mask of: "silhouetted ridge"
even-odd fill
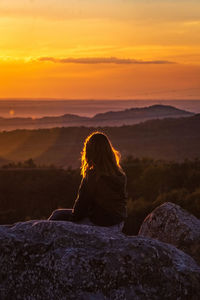
[[[191,118],[195,118],[200,119],[200,113],[196,114]]]
[[[17,117],[11,118],[0,118],[0,130],[28,129],[48,128],[57,127],[65,127],[80,126],[93,127],[114,126],[131,125],[143,122],[149,120],[154,119],[171,118],[188,117],[195,114],[190,112],[182,110],[172,106],[156,104],[148,107],[136,108],[127,109],[119,111],[109,111],[101,114],[97,114],[93,117],[85,117],[73,114],[65,114],[61,116],[47,116],[40,118],[21,118]]]
[[[132,108],[120,111],[111,111],[104,113],[96,114],[93,118],[93,119],[97,120],[104,120],[108,118],[114,118],[118,119],[127,118],[142,118],[146,117],[150,118],[168,116],[172,116],[177,114],[181,116],[184,114],[192,115],[192,113],[177,108],[169,105],[164,105],[156,104],[151,106],[139,108]]]
[[[181,161],[185,159],[194,159],[200,157],[200,116],[196,115],[191,117],[156,119],[152,119],[135,125],[116,127],[102,126],[100,130],[106,133],[112,140],[114,144],[124,157],[130,154],[136,157],[150,157],[156,159],[176,160]],[[78,167],[80,163],[80,153],[82,149],[82,142],[91,132],[96,130],[96,127],[77,126],[62,128],[57,128],[34,130],[18,130],[7,132],[0,132],[0,157],[10,161],[23,161],[32,158],[38,163],[42,163]],[[8,148],[13,150],[8,152]]]

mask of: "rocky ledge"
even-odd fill
[[[178,248],[192,256],[196,260],[199,265],[200,263],[200,220],[183,209],[179,206],[169,202],[167,202],[162,205],[156,208],[152,213],[147,216],[142,225],[139,232],[139,235],[160,240],[160,241],[175,245]]]
[[[0,226],[0,299],[7,300],[68,300],[72,299],[81,300],[94,300],[119,299],[124,300],[151,299],[200,299],[200,268],[191,257],[173,246],[162,242],[141,236],[127,237],[122,234],[111,231],[111,229],[85,225],[80,225],[69,222],[41,221],[30,221],[22,223],[18,223],[11,227]]]

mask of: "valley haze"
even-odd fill
[[[115,148],[121,152],[123,158],[131,155],[134,157],[142,158],[146,157],[156,159],[182,161],[186,159],[195,159],[200,157],[200,114],[194,114],[174,108],[174,107],[156,105],[151,107],[139,109],[130,109],[119,112],[110,112],[103,114],[97,114],[94,118],[90,119],[90,126],[82,126],[75,126],[59,127],[57,123],[55,128],[27,129],[20,129],[0,132],[0,164],[2,166],[10,162],[21,162],[31,158],[39,165],[48,165],[52,164],[58,167],[66,168],[71,167],[75,168],[80,167],[80,154],[82,150],[84,139],[93,131],[99,130],[105,133],[110,137]],[[128,125],[123,125],[126,119],[131,122],[138,122],[138,124]],[[73,115],[72,120],[78,119],[80,121],[79,117]],[[88,118],[81,118],[81,121],[88,122]],[[114,123],[122,126],[107,126]],[[54,116],[49,124],[53,125],[52,120],[55,122]],[[57,121],[63,120],[63,117],[58,117]],[[130,121],[127,117],[127,114],[131,116]],[[49,118],[42,118],[43,121]]]
[[[81,116],[73,114],[65,114],[61,116],[47,116],[40,118],[33,118],[27,117],[22,118],[18,117],[6,118],[0,117],[0,130],[30,129],[61,127],[85,126],[90,127],[116,126],[131,125],[137,124],[149,120],[154,119],[171,118],[188,117],[194,115],[194,113],[177,108],[172,106],[166,105],[160,105],[158,104],[147,107],[135,108],[131,108],[123,110],[117,111],[110,111],[96,114],[92,117]]]

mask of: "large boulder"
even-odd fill
[[[172,244],[173,245],[192,256],[200,265],[200,220],[183,209],[179,206],[169,202],[166,202],[160,206],[155,209],[152,213],[147,216],[140,228],[139,233],[140,236],[148,237],[160,240],[160,241]]]
[[[67,300],[74,299],[78,300],[133,299],[200,299],[200,268],[191,257],[172,246],[152,239],[141,237],[127,237],[108,228],[102,228],[94,226],[80,225],[68,222],[42,221],[31,221],[16,224],[12,227],[0,226],[0,299],[7,300]]]

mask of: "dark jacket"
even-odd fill
[[[110,226],[121,223],[126,217],[126,205],[127,201],[126,188],[126,176],[119,172],[119,175],[101,175],[98,179],[94,171],[90,171],[86,178],[82,179],[82,181],[79,188],[78,195],[73,208],[73,221],[78,221],[84,218],[88,218],[95,224],[101,226]]]

